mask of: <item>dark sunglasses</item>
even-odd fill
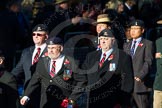
[[[40,36],[45,36],[45,34],[37,33],[33,33],[32,36],[37,36],[35,35]]]

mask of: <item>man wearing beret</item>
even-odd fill
[[[152,67],[153,57],[154,51],[153,44],[152,42],[148,40],[143,38],[144,28],[144,22],[141,20],[135,20],[130,23],[130,34],[132,38],[132,40],[124,45],[124,48],[125,52],[132,56],[132,60],[134,76],[134,86],[133,97],[138,108],[149,108],[149,95],[151,91],[151,89],[148,85],[147,83],[150,73],[150,71]]]
[[[17,78],[18,82],[18,83],[22,85],[22,82],[24,87],[23,89],[26,89],[27,86],[35,69],[37,62],[39,59],[46,51],[47,50],[46,47],[47,46],[46,43],[45,43],[48,38],[48,31],[47,27],[43,24],[39,24],[37,25],[33,28],[33,32],[32,37],[34,44],[34,46],[31,46],[23,50],[21,56],[20,60],[16,66],[12,71],[11,73]],[[34,102],[32,105],[33,106],[36,102]],[[34,100],[33,98],[33,101],[37,101],[36,100],[36,99]],[[38,97],[36,96],[32,95],[35,97]],[[36,108],[36,106],[33,107]],[[32,108],[31,106],[29,107]],[[22,76],[23,75],[25,76]]]
[[[131,64],[131,57],[121,50],[114,46],[114,42],[116,41],[112,31],[113,30],[105,29],[99,33],[99,39],[101,47],[101,50],[95,51],[88,54],[84,63],[82,67],[85,71],[88,83],[86,89],[89,95],[89,108],[106,108],[104,107],[110,108],[114,108],[118,103],[122,106],[128,107],[129,105],[130,96],[131,92],[133,89],[133,82],[134,84],[133,76],[133,72]]]
[[[86,80],[81,78],[76,72],[77,72],[77,64],[74,59],[70,57],[65,55],[62,53],[63,49],[63,43],[61,39],[57,37],[54,37],[52,40],[48,41],[48,43],[47,47],[48,51],[44,56],[44,57],[39,60],[35,71],[27,88],[25,91],[24,96],[21,100],[20,103],[23,105],[27,103],[27,101],[28,99],[30,104],[30,100],[33,93],[36,93],[35,90],[40,87],[41,87],[41,93],[40,108],[67,108],[68,103],[74,105],[75,101],[79,96],[79,92],[82,93],[82,92],[81,88],[80,91],[76,89],[73,91],[74,86],[80,87],[80,86],[85,83],[81,80],[86,81]],[[75,95],[76,93],[77,91],[77,95]]]

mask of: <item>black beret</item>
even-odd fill
[[[130,22],[130,26],[139,26],[144,28],[144,26],[145,26],[143,21],[141,20],[132,20],[134,21]]]
[[[100,36],[109,37],[114,37],[113,32],[113,31],[109,29],[106,29],[102,30],[99,34],[99,38]]]
[[[52,45],[56,44],[63,45],[63,43],[62,39],[58,37],[55,37],[53,38],[48,41],[47,42],[48,45]]]
[[[48,27],[44,24],[39,24],[35,26],[32,31],[34,32],[35,31],[43,31],[48,32]]]

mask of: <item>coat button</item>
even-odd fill
[[[49,81],[52,82],[52,80]]]

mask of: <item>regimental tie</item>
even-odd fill
[[[41,48],[37,48],[37,52],[35,56],[32,64],[34,64],[38,62],[39,57],[41,50]]]
[[[106,58],[106,54],[104,53],[102,58],[100,62],[99,63],[99,64],[100,69],[103,65]]]
[[[55,75],[55,70],[56,64],[55,66],[56,61],[53,61],[51,71],[50,72],[50,76],[53,78]]]
[[[134,52],[135,50],[136,42],[135,39],[133,45],[131,49],[131,55],[133,59]]]

